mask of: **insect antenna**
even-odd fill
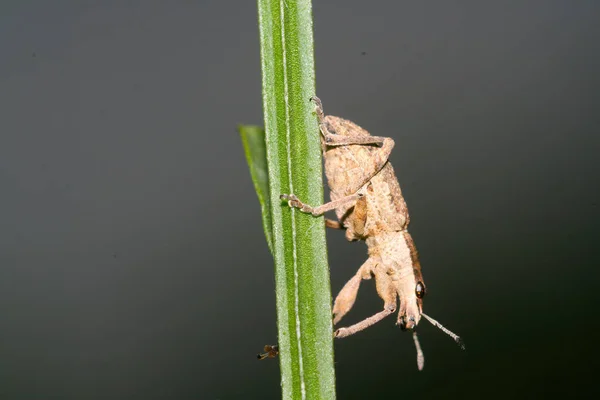
[[[418,370],[420,371],[423,369],[424,365],[424,355],[420,345],[416,331],[413,331],[413,337],[417,353],[417,360]]]
[[[463,341],[460,337],[449,330],[442,325],[437,321],[434,319],[423,313],[420,314],[425,317],[430,323],[440,329],[445,333],[454,339],[459,346],[460,346],[462,350],[465,350],[465,346]]]

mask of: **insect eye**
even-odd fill
[[[417,298],[421,299],[425,296],[426,292],[425,287],[422,282],[419,281],[416,286],[415,291]]]

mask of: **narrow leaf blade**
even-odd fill
[[[269,188],[269,181],[265,140],[265,132],[263,128],[257,126],[245,125],[239,125],[238,127],[251,175],[260,205],[262,217],[263,228],[269,249],[273,255],[273,249],[271,207]]]

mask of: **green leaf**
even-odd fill
[[[282,395],[284,399],[335,399],[335,385],[331,299],[323,217],[316,218],[290,208],[279,199],[280,194],[295,194],[310,206],[323,204],[323,192],[320,136],[313,105],[309,100],[315,93],[311,0],[258,0],[264,116],[272,228],[272,247],[275,264],[275,274]]]
[[[265,144],[265,132],[263,128],[257,126],[245,125],[239,125],[238,128],[242,141],[246,157],[250,170],[251,176],[260,204],[262,216],[263,228],[268,246],[273,255],[273,249],[271,209],[271,205],[269,193],[269,182],[266,151]]]

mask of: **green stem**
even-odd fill
[[[261,52],[264,119],[265,125],[275,269],[282,394],[284,399],[335,399],[335,380],[333,364],[333,345],[330,290],[323,217],[315,218],[288,207],[278,198],[281,193],[293,193],[308,204],[318,205],[323,203],[322,171],[320,141],[314,106],[309,100],[315,93],[311,0],[258,0]]]

